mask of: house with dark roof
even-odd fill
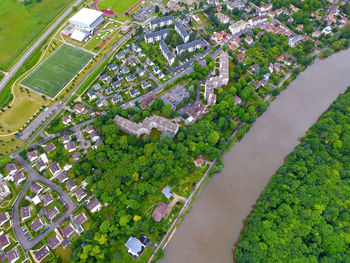
[[[175,62],[175,58],[172,53],[167,46],[164,40],[161,40],[159,43],[160,50],[161,50],[163,55],[166,59],[168,61],[169,65],[171,65]]]
[[[159,28],[173,24],[174,20],[175,19],[171,16],[164,16],[166,17],[161,17],[156,19],[150,20],[150,26],[152,30],[156,30],[154,29]]]
[[[69,177],[66,171],[62,171],[58,176],[58,179],[60,183],[62,183],[68,180],[69,178]]]
[[[31,229],[35,232],[36,232],[42,228],[43,226],[43,224],[40,218],[37,219],[31,223]]]
[[[96,131],[95,131],[91,133],[90,136],[92,141],[95,142],[99,140],[100,138]]]
[[[75,192],[75,195],[77,199],[78,202],[81,202],[87,195],[87,194],[84,189],[80,188]]]
[[[68,143],[64,145],[65,149],[69,152],[72,152],[76,150],[76,146],[74,142],[72,141],[68,142]]]
[[[91,133],[95,131],[94,126],[92,125],[87,125],[87,127],[85,129],[86,132],[90,134]]]
[[[102,207],[100,203],[97,198],[94,198],[90,200],[87,204],[87,208],[93,213],[94,213],[98,211],[100,211],[100,210]]]
[[[27,159],[31,162],[36,161],[34,160],[38,159],[38,152],[35,150],[31,151],[29,151],[26,153]]]
[[[39,171],[40,172],[41,172],[47,168],[46,164],[40,159],[39,161],[38,159],[38,161],[35,166],[36,166],[36,167]]]
[[[14,181],[17,187],[20,184],[24,181],[25,181],[26,178],[22,171],[18,172],[13,176]]]
[[[50,254],[50,252],[48,246],[47,247],[46,245],[42,247],[38,250],[37,251],[34,255],[35,259],[39,262],[40,262]]]
[[[36,194],[41,194],[39,193],[43,190],[43,186],[35,182],[31,185],[30,190],[30,191]]]
[[[152,92],[149,93],[149,94],[144,97],[141,101],[141,109],[143,109],[143,110],[147,108],[147,107],[153,103],[153,101],[157,100],[157,99],[156,95]]]
[[[54,143],[50,143],[43,147],[44,150],[48,153],[51,151],[56,149],[56,147]]]
[[[144,38],[146,43],[149,44],[151,43],[160,41],[160,40],[164,39],[170,34],[170,30],[166,28],[155,32],[153,32],[145,33]]]
[[[17,248],[15,248],[10,251],[6,253],[6,256],[9,263],[13,263],[17,261],[20,257],[21,256]]]
[[[184,24],[179,21],[176,21],[175,24],[175,28],[176,32],[180,35],[184,42],[185,43],[187,43],[189,41],[190,35],[188,33],[186,28]]]
[[[142,89],[144,90],[151,87],[152,86],[149,80],[146,81],[141,84]]]
[[[71,138],[71,136],[67,135],[63,135],[60,140],[61,140],[62,143],[65,144],[69,142],[70,142]]]
[[[58,163],[56,162],[52,163],[49,167],[49,169],[53,176],[56,177],[61,171],[61,170]]]
[[[80,214],[74,217],[74,220],[75,224],[81,225],[87,221],[88,219],[84,212],[81,212]]]
[[[88,96],[90,101],[91,101],[97,98],[96,94],[93,90],[89,89],[87,92],[87,96]]]
[[[9,164],[6,164],[5,168],[6,170],[8,175],[12,176],[13,175],[18,171],[15,165],[16,164],[11,163],[7,163]]]
[[[184,52],[185,51],[192,52],[196,51],[196,50],[204,47],[205,45],[203,41],[201,40],[194,40],[194,41],[180,45],[177,46],[176,49],[178,55]]]
[[[113,104],[117,104],[118,102],[122,102],[123,100],[122,96],[119,94],[114,96],[113,95],[112,102]]]
[[[66,115],[62,116],[62,121],[64,125],[69,125],[67,124],[71,123],[71,117],[69,116],[64,116]]]
[[[10,245],[10,241],[8,237],[8,235],[3,234],[1,235],[0,236],[0,250],[2,251],[6,250],[4,249]]]
[[[61,232],[64,238],[69,238],[73,233],[74,235],[75,231],[72,224],[70,222],[67,226],[62,229],[61,228]]]
[[[167,215],[166,214],[166,213],[168,209],[168,207],[164,202],[160,202],[157,207],[152,214],[153,219],[157,222],[158,222]]]
[[[22,222],[30,218],[31,216],[31,211],[30,206],[23,206],[25,207],[21,207],[20,210],[21,220]]]
[[[53,221],[54,218],[58,215],[59,215],[59,211],[55,205],[54,207],[53,207],[46,211],[46,215],[49,220],[52,221]]]
[[[111,80],[111,76],[107,73],[103,73],[105,74],[101,74],[99,78],[102,82],[107,83]]]
[[[80,162],[80,157],[83,155],[79,152],[75,152],[72,156],[72,157],[75,163],[76,162]]]
[[[76,187],[77,189],[77,185],[75,181],[76,180],[71,180],[66,183],[66,187],[69,192],[73,191]]]
[[[54,201],[52,196],[51,193],[47,193],[49,194],[45,194],[41,196],[41,200],[44,204],[45,207],[49,205]]]
[[[49,248],[53,250],[57,248],[58,248],[61,243],[61,241],[58,235],[55,235],[55,236],[48,238],[47,241]]]
[[[126,241],[125,245],[127,248],[127,252],[131,255],[136,259],[138,259],[141,255],[145,248],[145,245],[141,243],[141,241],[132,236]]]
[[[5,213],[0,213],[0,226],[2,226],[10,220],[10,218],[8,212],[3,212]]]

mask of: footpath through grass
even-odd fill
[[[98,8],[101,9],[110,9],[114,11],[116,15],[117,14],[121,14],[129,10],[132,6],[136,4],[139,0],[101,0],[98,4]]]
[[[0,0],[0,65],[0,69],[7,71],[17,58],[40,34],[67,5],[74,1],[72,0],[42,0],[39,4],[35,1],[31,4],[25,5],[22,1],[14,0]]]
[[[63,45],[37,68],[37,69],[22,82],[22,84],[34,90],[53,98],[57,95],[90,60],[94,56],[81,50],[67,45]]]

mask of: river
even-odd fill
[[[225,155],[224,160],[225,167],[221,173],[212,177],[202,190],[190,211],[184,219],[165,248],[163,263],[226,263],[233,262],[233,256],[232,249],[242,230],[244,221],[272,176],[283,163],[285,158],[299,143],[298,138],[302,137],[312,125],[337,97],[341,93],[350,85],[350,49],[336,54],[324,60],[318,60],[301,74],[273,101],[268,109],[256,122],[240,143],[235,144],[233,148]]]

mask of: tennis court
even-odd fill
[[[23,80],[22,84],[27,87],[50,97],[54,98],[91,59],[93,55],[85,52],[77,48],[67,45],[63,45],[58,49],[49,57],[34,71],[26,78]]]

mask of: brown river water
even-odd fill
[[[231,151],[225,154],[224,161],[225,167],[221,173],[212,177],[204,187],[195,201],[191,210],[184,219],[165,248],[162,263],[226,263],[233,262],[233,256],[232,249],[242,231],[244,222],[272,176],[283,163],[285,158],[299,143],[298,138],[302,137],[312,125],[337,97],[341,93],[343,93],[350,84],[350,49],[336,54],[324,60],[318,60],[301,74],[273,101],[268,109],[256,122],[240,143],[235,144]]]

